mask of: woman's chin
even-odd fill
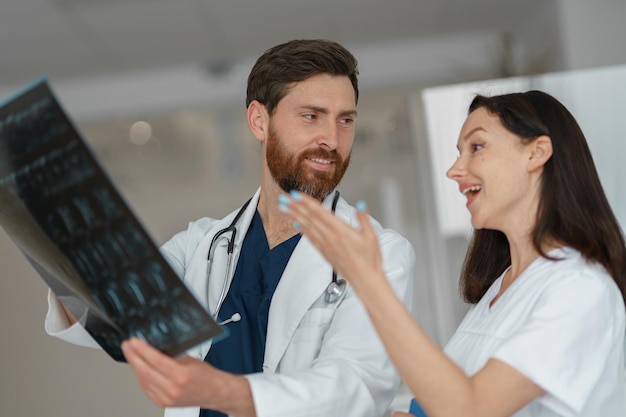
[[[482,219],[472,217],[471,219],[471,223],[472,227],[476,230],[480,230],[485,228],[484,221],[480,220]]]

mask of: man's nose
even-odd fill
[[[319,146],[329,150],[335,150],[338,146],[340,134],[339,131],[340,127],[335,123],[328,123],[323,129],[320,133],[318,137],[317,142]]]

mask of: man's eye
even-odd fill
[[[304,118],[309,119],[307,120],[312,120],[316,119],[316,115],[312,113],[308,113],[310,114],[304,114]]]
[[[354,119],[352,118],[342,118],[341,120],[340,118],[340,123],[348,125],[354,123]]]

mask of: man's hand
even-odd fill
[[[137,338],[132,338],[122,343],[122,350],[127,361],[133,370],[141,387],[148,397],[159,407],[178,407],[195,406],[216,410],[231,415],[242,417],[256,417],[250,386],[246,378],[219,370],[204,362],[185,355],[175,358],[169,357],[148,344]]]

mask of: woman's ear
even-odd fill
[[[269,118],[266,107],[257,100],[252,100],[248,106],[247,113],[247,119],[249,127],[255,138],[262,142],[266,140],[268,134]]]
[[[530,145],[530,153],[528,167],[529,172],[543,167],[551,157],[553,153],[552,142],[550,137],[546,135],[543,135],[536,138]]]

